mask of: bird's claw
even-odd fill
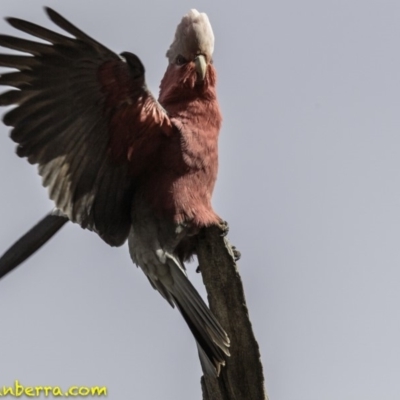
[[[233,257],[235,262],[239,260],[241,258],[241,254],[239,250],[236,249],[236,247],[232,245],[225,239],[230,249],[229,250],[231,251],[229,251]],[[219,227],[221,231],[221,237],[226,237],[229,231],[229,225],[227,221],[222,221],[219,223]],[[200,271],[200,267],[199,266],[197,270]]]
[[[219,227],[221,231],[221,236],[223,237],[227,236],[227,235],[229,231],[229,225],[227,221],[223,221],[219,223]]]
[[[231,246],[232,251],[234,258],[235,262],[239,260],[240,260],[241,256],[241,252],[235,248],[237,247],[235,246]]]

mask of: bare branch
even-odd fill
[[[201,382],[204,400],[268,400],[264,385],[263,371],[258,344],[254,336],[248,312],[242,283],[235,260],[235,254],[221,227],[212,226],[203,230],[200,235],[197,251],[200,268],[207,291],[210,308],[227,332],[231,341],[231,356],[227,361],[227,365],[221,371],[220,378],[213,378],[203,375]]]

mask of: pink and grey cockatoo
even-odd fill
[[[229,352],[229,338],[186,276],[184,262],[196,252],[196,236],[201,228],[222,222],[211,206],[211,198],[217,175],[218,163],[217,143],[221,122],[221,115],[216,95],[216,73],[212,61],[214,37],[207,15],[192,9],[177,26],[174,40],[167,52],[168,66],[161,83],[159,101],[155,99],[146,87],[144,67],[137,56],[127,52],[117,55],[85,34],[53,10],[45,8],[52,21],[72,36],[66,36],[20,19],[8,18],[8,22],[16,28],[49,43],[45,43],[0,35],[0,45],[29,55],[0,54],[0,66],[17,69],[0,77],[0,84],[16,88],[0,95],[0,106],[17,105],[4,115],[4,124],[12,126],[11,137],[17,144],[17,155],[36,165],[57,211],[48,216],[30,233],[25,243],[31,246],[30,254],[57,231],[68,219],[97,233],[104,241],[113,246],[120,246],[128,239],[131,258],[144,272],[152,285],[173,306],[178,308],[196,339],[204,371],[212,376],[218,374]],[[8,264],[4,257],[0,273],[5,274],[21,261]]]

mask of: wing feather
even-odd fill
[[[30,22],[15,18],[6,19],[13,27],[48,43],[43,43],[7,35],[0,35],[0,46],[26,53],[22,55],[0,54],[0,66],[17,70],[1,75],[0,85],[13,87],[17,89],[0,94],[0,106],[18,105],[5,114],[3,121],[7,125],[13,127],[10,136],[17,144],[17,154],[33,164],[38,164],[38,170],[56,205],[70,220],[97,232],[110,245],[120,245],[126,240],[130,227],[130,209],[136,177],[133,164],[137,165],[132,158],[137,154],[141,162],[151,165],[155,160],[163,140],[173,132],[174,128],[166,113],[146,88],[144,76],[144,68],[138,57],[129,53],[123,53],[121,57],[90,37],[53,10],[45,8],[51,20],[70,36],[66,36]],[[146,165],[141,165],[140,171],[146,171]]]

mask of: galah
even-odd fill
[[[36,249],[69,220],[95,232],[110,246],[120,246],[128,239],[131,258],[143,270],[151,284],[171,305],[179,309],[196,340],[203,369],[209,375],[218,375],[229,353],[229,338],[187,277],[184,264],[196,251],[197,236],[201,228],[222,222],[211,206],[211,198],[217,175],[218,163],[217,143],[221,124],[221,115],[216,94],[216,72],[212,62],[214,35],[207,15],[194,10],[185,15],[177,27],[174,39],[167,52],[168,66],[160,85],[158,102],[146,87],[144,66],[136,55],[126,52],[117,55],[81,31],[52,9],[45,8],[49,18],[70,36],[63,35],[15,17],[6,19],[13,27],[43,40],[47,43],[1,35],[0,45],[26,54],[20,55],[0,54],[0,66],[12,68],[18,71],[2,74],[0,84],[16,88],[0,95],[0,106],[16,105],[3,119],[5,125],[13,127],[10,136],[18,144],[16,153],[37,167],[57,211],[45,218],[28,241]],[[3,274],[16,266],[5,265],[3,260]]]

